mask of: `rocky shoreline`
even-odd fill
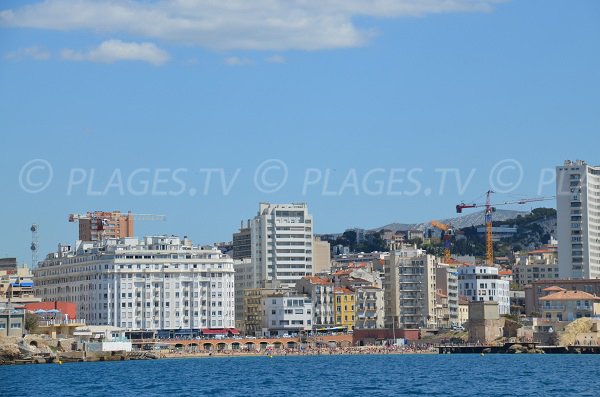
[[[71,362],[119,361],[126,360],[147,360],[160,358],[158,354],[150,352],[85,352],[72,349],[74,341],[73,339],[47,339],[37,335],[28,335],[22,338],[14,337],[0,337],[0,365],[35,364],[49,364],[54,363],[59,364]]]

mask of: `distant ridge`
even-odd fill
[[[484,210],[472,213],[453,218],[445,219],[439,219],[440,222],[451,225],[454,229],[459,229],[467,227],[484,225]],[[385,229],[394,231],[419,230],[424,230],[432,225],[430,221],[425,223],[408,224],[402,223],[393,223],[377,228],[371,229],[371,231],[379,231]],[[520,215],[525,215],[529,213],[528,211],[504,210],[498,210],[494,212],[493,217],[494,221],[504,221],[517,218]]]

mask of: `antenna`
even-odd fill
[[[30,229],[32,233],[32,239],[30,248],[32,253],[31,262],[31,268],[37,267],[38,259],[38,231],[39,227],[38,224],[32,224],[31,228]]]

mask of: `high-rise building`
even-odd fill
[[[600,278],[600,167],[591,166],[580,160],[573,161],[565,161],[563,166],[556,167],[557,213],[559,269],[559,275],[561,279],[574,278]]]
[[[45,301],[68,301],[76,303],[78,315],[90,325],[109,325],[137,330],[156,330],[166,336],[193,336],[205,329],[234,328],[234,277],[233,260],[216,249],[208,249],[194,246],[188,238],[161,236],[151,236],[140,240],[135,238],[105,239],[100,242],[79,242],[76,248],[60,245],[57,252],[49,254],[34,271],[35,293]]]
[[[445,303],[448,307],[448,320],[445,324],[452,326],[459,325],[459,304],[458,281],[458,274],[456,268],[443,263],[438,263],[436,270],[436,287],[437,291],[440,295],[435,297],[438,299],[443,295],[445,296]],[[439,317],[437,321],[442,321]]]
[[[250,220],[245,227],[243,220],[239,232],[233,233],[233,253],[232,255],[234,260],[240,260],[247,259],[251,258],[252,254],[251,246],[251,235]]]
[[[74,215],[70,216],[69,221],[73,222],[78,219],[79,225],[79,240],[84,241],[99,241],[103,239],[134,237],[134,218],[131,213],[126,214],[116,211],[109,212],[101,211],[94,212],[89,212],[84,216],[79,216],[76,220]]]
[[[234,260],[235,280],[235,308],[236,328],[244,333],[245,327],[245,314],[244,312],[245,292],[250,289],[254,289],[265,286],[258,286],[253,277],[254,267],[250,259],[240,259]]]
[[[260,203],[258,215],[251,221],[251,256],[254,269],[253,277],[262,282],[272,282],[277,286],[293,288],[296,281],[305,276],[314,275],[313,258],[313,219],[309,212],[306,204],[278,204]]]
[[[313,268],[315,274],[322,273],[329,273],[331,269],[331,251],[330,242],[321,240],[319,237],[315,237],[313,243]]]
[[[16,258],[0,258],[0,271],[16,272],[18,266]]]
[[[422,250],[410,246],[406,246],[399,249],[393,249],[385,262],[384,294],[385,298],[385,319],[386,327],[410,329],[435,327],[437,323],[435,307],[436,307],[436,258]]]

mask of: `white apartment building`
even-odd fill
[[[310,331],[312,328],[312,303],[310,298],[304,295],[293,292],[283,292],[266,295],[262,299],[264,313],[263,320],[263,336],[271,336],[296,335],[302,331]]]
[[[254,266],[254,279],[262,281],[271,281],[278,286],[293,288],[297,280],[314,274],[313,259],[313,219],[309,212],[306,204],[278,204],[260,203],[258,215],[251,221],[251,253]]]
[[[459,295],[466,297],[470,301],[494,301],[499,303],[499,314],[510,314],[510,305],[509,282],[501,278],[497,268],[489,266],[467,266],[458,268]]]
[[[563,166],[556,167],[557,215],[559,263],[559,274],[561,279],[576,278],[600,278],[600,167],[587,165],[583,160],[565,161]]]
[[[384,308],[384,291],[382,288],[373,286],[360,286],[355,288],[355,302],[356,312],[355,329],[369,329],[384,328],[385,313]]]
[[[400,250],[392,249],[389,256],[385,263],[384,295],[385,299],[385,321],[386,327],[411,329],[435,327],[437,323],[435,307],[436,307],[436,258],[422,250],[404,246]]]
[[[436,270],[436,288],[438,293],[445,295],[447,299],[446,303],[448,306],[448,321],[443,322],[451,326],[455,325],[459,325],[459,304],[458,281],[458,273],[456,268],[443,263],[438,263]],[[439,322],[443,319],[438,318]]]
[[[306,294],[311,297],[312,305],[312,311],[313,315],[312,322],[313,328],[317,329],[323,327],[330,327],[336,324],[334,314],[335,310],[334,303],[334,284],[330,279],[321,277],[311,276],[306,276],[296,282],[296,290],[301,294]]]
[[[151,236],[143,239],[131,238],[109,239],[99,242],[87,243],[78,241],[76,248],[60,245],[58,252],[49,254],[34,272],[36,294],[46,301],[69,301],[77,304],[78,317],[86,320],[88,325],[110,325],[131,330],[152,330],[174,332],[193,335],[206,328],[234,328],[234,272],[232,259],[215,249],[207,249],[194,246],[189,239],[164,236]]]

